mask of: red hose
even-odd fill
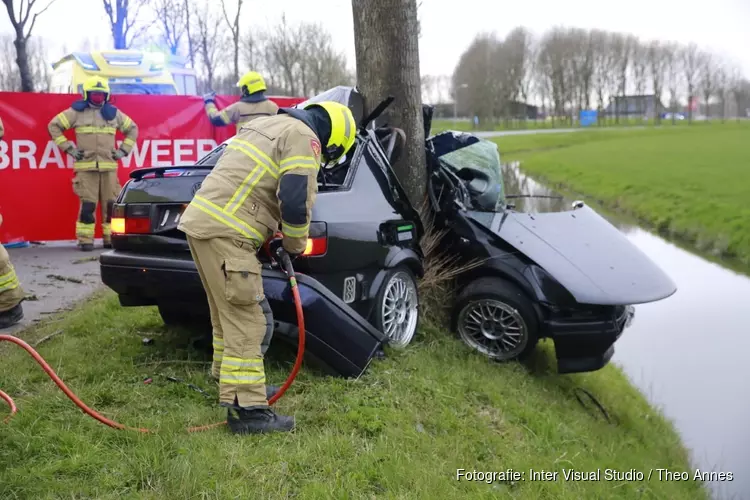
[[[36,350],[23,340],[11,335],[0,335],[0,342],[7,341],[16,344],[29,353],[55,383],[83,412],[102,423],[115,429],[136,431],[143,433],[154,432],[150,429],[129,427],[109,419],[100,414],[86,405],[66,386],[62,380]],[[286,391],[293,383],[298,373],[302,363],[305,346],[305,328],[303,311],[296,280],[292,273],[289,279],[296,309],[299,333],[298,348],[295,363],[289,376],[278,392],[267,402],[272,406]],[[17,408],[12,398],[0,389],[0,399],[4,400],[10,408],[10,413],[4,420],[5,424],[17,413]],[[225,425],[226,420],[218,423],[188,428],[188,432],[197,432],[214,428]]]

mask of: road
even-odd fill
[[[82,252],[77,249],[75,241],[49,242],[24,248],[8,248],[10,258],[28,298],[23,302],[24,318],[21,323],[7,330],[2,330],[2,333],[15,333],[55,313],[69,308],[103,286],[100,279],[98,256],[102,253],[101,242],[97,242],[97,249],[92,252]]]

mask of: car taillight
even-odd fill
[[[150,215],[151,209],[151,205],[147,204],[114,204],[111,224],[111,230],[112,234],[147,234],[151,232],[151,220]]]
[[[320,237],[308,237],[306,244],[306,248],[301,255],[304,256],[320,256],[325,254],[327,250],[327,236],[322,236]],[[274,240],[283,238],[283,234],[281,232],[277,232],[272,238]]]

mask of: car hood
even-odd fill
[[[589,207],[585,206],[566,212],[532,213],[509,212],[492,214],[475,212],[469,212],[470,218],[489,229],[499,237],[535,262],[567,289],[578,303],[605,305],[621,305],[646,303],[664,299],[676,292],[677,286],[655,263],[633,244],[615,227]]]

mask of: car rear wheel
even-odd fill
[[[496,361],[508,361],[516,359],[522,359],[532,352],[538,341],[538,319],[530,299],[516,286],[499,278],[481,278],[466,286],[459,294],[453,316],[453,328],[464,343],[475,350]]]
[[[375,306],[375,326],[389,338],[389,345],[398,348],[403,348],[410,344],[416,333],[419,321],[419,299],[416,281],[412,272],[407,267],[399,266],[387,272],[382,286],[377,295]]]

